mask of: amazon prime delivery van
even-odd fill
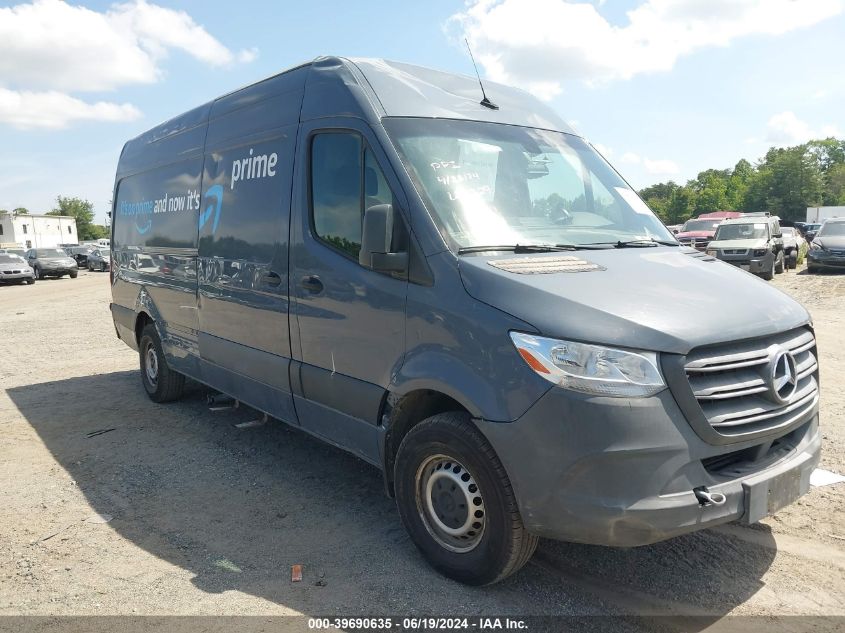
[[[819,456],[817,352],[812,323],[805,309],[769,284],[703,253],[681,246],[615,170],[553,111],[523,91],[487,83],[485,104],[476,79],[388,61],[321,58],[204,104],[125,143],[116,173],[112,240],[112,313],[118,336],[139,353],[142,385],[155,403],[177,400],[187,377],[355,454],[380,469],[412,541],[436,570],[466,583],[487,585],[523,567],[541,537],[613,546],[637,546],[731,521],[755,522],[804,494]]]

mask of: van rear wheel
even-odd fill
[[[184,389],[185,376],[169,368],[165,359],[160,339],[153,323],[147,323],[143,329],[139,344],[140,367],[143,385],[151,400],[158,403],[174,401],[181,397]]]
[[[433,416],[416,425],[404,438],[397,452],[394,475],[396,499],[400,517],[412,540],[430,564],[445,576],[470,585],[489,585],[514,573],[527,563],[537,546],[538,538],[525,529],[510,482],[503,466],[490,445],[465,413],[449,412]]]

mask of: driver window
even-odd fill
[[[369,207],[381,204],[394,204],[393,194],[382,171],[369,148],[365,147],[360,135],[349,132],[318,133],[313,139],[311,150],[311,179],[312,225],[316,236],[328,246],[357,261],[361,245],[362,228],[364,211]]]

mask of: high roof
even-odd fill
[[[487,97],[500,109],[494,110],[481,105],[482,95],[477,77],[449,73],[409,64],[379,59],[357,59],[347,60],[357,67],[367,80],[381,105],[385,116],[406,116],[480,120],[501,123],[558,130],[563,132],[574,133],[571,127],[553,110],[527,92],[505,85],[485,80],[484,87]]]
[[[553,110],[525,91],[489,81],[483,83],[488,97],[499,109],[492,109],[481,105],[482,94],[476,77],[448,73],[419,66],[380,59],[349,59],[337,57],[322,57],[229,93],[160,124],[127,142],[121,155],[117,178],[178,159],[203,154],[208,123],[232,115],[238,110],[263,104],[263,116],[268,117],[266,125],[281,125],[327,117],[350,116],[359,117],[375,125],[382,117],[415,117],[475,120],[548,129],[575,134],[569,125]],[[252,127],[265,124],[252,114]],[[240,133],[232,127],[231,134]]]

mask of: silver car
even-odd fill
[[[96,249],[88,254],[87,263],[89,271],[93,271],[97,270],[102,271],[108,271],[111,265],[110,252],[104,249]]]
[[[76,261],[67,255],[63,250],[56,248],[36,248],[30,249],[27,253],[27,260],[29,264],[34,270],[36,279],[42,279],[49,276],[59,278],[66,274],[71,278],[76,278],[78,274],[78,267]]]
[[[35,274],[33,269],[27,264],[26,260],[16,254],[6,253],[0,253],[0,282],[5,283],[22,283],[33,284],[35,281]]]

